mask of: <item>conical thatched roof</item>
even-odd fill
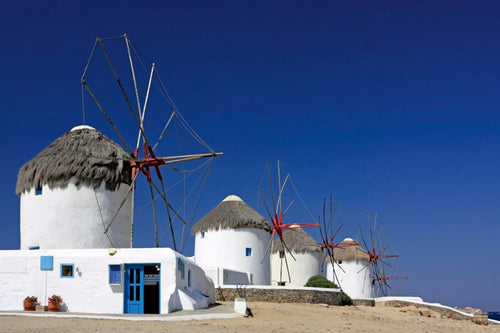
[[[272,230],[270,223],[262,216],[238,197],[233,195],[227,197],[212,210],[196,223],[190,231],[193,235],[199,232],[202,232],[210,230],[229,229],[238,229],[247,228],[262,229],[270,233]]]
[[[294,253],[317,252],[321,252],[321,249],[318,243],[305,231],[302,228],[298,227],[296,228],[288,229],[283,232],[283,241],[286,246],[290,251]],[[277,237],[273,244],[272,249],[272,253],[276,253],[282,249],[282,245],[280,240]]]
[[[57,139],[32,159],[23,165],[18,174],[16,193],[20,195],[34,187],[46,184],[51,188],[65,188],[71,178],[75,178],[77,186],[81,184],[98,188],[104,181],[108,190],[112,191],[117,189],[120,183],[131,184],[131,170],[128,162],[130,158],[121,146],[91,127],[87,126],[78,126]]]
[[[335,261],[340,261],[340,260],[344,261],[355,260],[369,260],[370,256],[364,249],[362,249],[360,245],[352,245],[354,246],[342,247],[338,247],[334,249],[334,257]],[[353,244],[358,243],[358,242],[350,238],[345,238],[338,246]],[[327,256],[325,262],[330,262],[330,260]]]

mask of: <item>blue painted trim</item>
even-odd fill
[[[63,278],[74,278],[74,264],[70,263],[61,263],[60,266],[60,277]],[[64,276],[63,273],[63,266],[71,266],[71,276]]]
[[[181,258],[178,258],[178,269],[181,273],[181,279],[184,279],[185,277],[185,267],[184,263]]]
[[[161,303],[162,305],[161,299],[162,291],[161,280],[161,276],[162,270],[161,265],[162,264],[158,263],[159,271],[159,303],[159,314],[161,314]]]
[[[53,270],[53,256],[41,256],[40,259],[40,269],[43,270]]]
[[[112,285],[121,285],[122,283],[122,272],[121,265],[119,264],[109,264],[109,278],[108,283]]]

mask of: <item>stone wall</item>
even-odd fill
[[[451,308],[442,307],[438,306],[434,306],[430,304],[424,304],[395,300],[390,301],[382,301],[376,302],[376,306],[403,307],[409,306],[413,306],[420,309],[420,315],[428,317],[437,317],[458,320],[464,320],[471,321],[478,324],[488,325],[488,319],[487,314],[479,313],[471,316],[463,314]]]
[[[314,290],[314,288],[299,288],[295,289],[289,288],[271,287],[262,288],[246,286],[240,287],[217,287],[215,292],[216,294],[216,301],[233,301],[237,298],[244,298],[248,301],[270,302],[281,303],[319,303],[333,305],[341,305],[341,295],[340,290],[335,289],[329,290],[322,288],[318,290]]]

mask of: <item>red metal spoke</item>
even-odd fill
[[[140,172],[146,176],[149,183],[152,183],[152,181],[150,169],[151,167],[155,168],[156,174],[159,180],[163,180],[162,179],[161,173],[158,167],[167,163],[164,160],[156,157],[151,147],[144,143],[143,146],[143,159],[138,159],[138,149],[131,153],[132,161],[130,161],[130,165],[132,169],[132,179]]]
[[[324,243],[319,246],[322,248],[324,254],[327,250],[332,250],[336,248],[345,248],[353,246],[358,246],[361,244],[357,243],[347,243],[349,244],[335,243],[333,241],[333,237],[331,234],[330,239],[330,241],[329,242],[327,237],[324,237],[323,242]]]

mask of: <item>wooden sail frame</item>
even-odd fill
[[[141,101],[138,82],[136,75],[136,71],[132,55],[131,49],[135,49],[128,36],[125,34],[120,36],[105,38],[96,37],[89,59],[81,77],[82,93],[82,104],[83,118],[85,124],[85,112],[84,91],[89,95],[101,113],[109,123],[130,156],[129,164],[132,169],[132,176],[130,189],[123,201],[130,195],[134,196],[137,178],[139,174],[143,174],[146,178],[149,185],[155,232],[155,243],[159,248],[159,234],[155,199],[159,197],[163,203],[167,212],[174,250],[178,250],[172,221],[174,216],[186,224],[180,213],[174,209],[167,198],[167,192],[160,167],[191,161],[208,158],[212,159],[224,153],[213,151],[190,126],[180,113],[164,86],[154,63],[150,65],[146,91]],[[87,75],[94,53],[97,48],[101,50],[104,57],[120,90],[128,111],[132,116],[138,131],[136,144],[134,148],[125,140],[124,136],[110,116],[96,93],[88,83]],[[177,155],[161,157],[156,156],[155,150],[164,137],[166,131],[175,116],[180,119],[180,123],[186,128],[186,132],[194,138],[201,146],[206,148],[207,153]],[[144,122],[154,79],[157,88],[170,107],[172,111],[156,142],[152,145],[144,127]],[[106,48],[105,41],[112,39],[121,39],[125,41],[126,51],[131,73],[135,103],[128,96],[126,90]],[[106,225],[105,233],[110,229],[118,212]],[[140,156],[139,148],[142,148],[142,156]],[[207,173],[203,183],[206,183]]]

